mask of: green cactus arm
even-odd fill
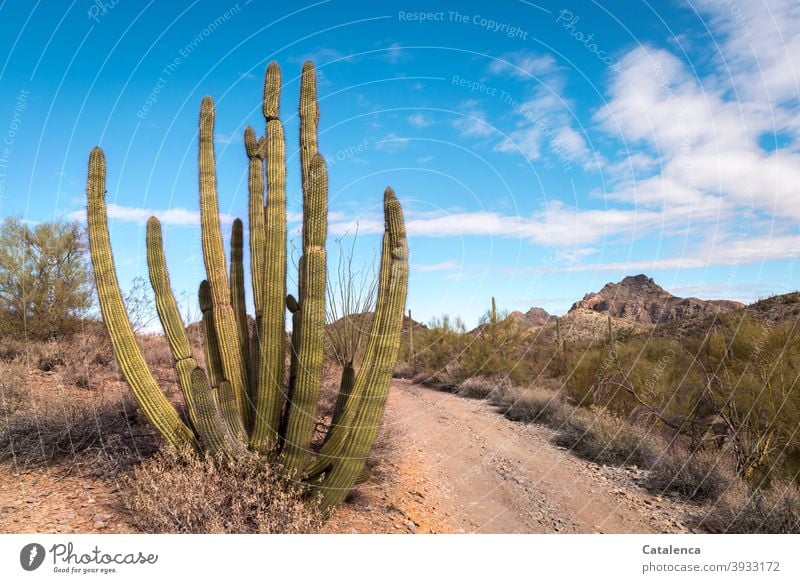
[[[297,352],[299,348],[299,339],[300,319],[301,315],[298,302],[294,296],[289,294],[286,299],[286,305],[291,314],[292,324],[292,330],[289,349],[290,351],[290,363],[287,402],[291,402],[292,398],[293,388],[296,383],[298,358],[297,360]],[[280,433],[281,437],[285,435],[286,416],[283,417]]]
[[[300,120],[300,145],[301,179],[304,185],[309,178],[312,158],[318,153],[318,137],[319,107],[317,98],[316,73],[314,65],[311,61],[306,61],[303,66],[301,76],[299,116]],[[302,301],[302,296],[298,299]]]
[[[355,370],[351,363],[344,365],[342,372],[339,391],[332,416],[332,425],[337,425],[351,395],[355,381]]]
[[[290,471],[304,469],[313,434],[322,369],[324,345],[326,264],[325,244],[327,233],[327,172],[324,159],[317,153],[311,161],[308,179],[304,187],[304,217],[303,260],[299,280],[303,295],[300,301],[300,332],[297,356],[296,382],[292,388],[286,427],[283,463]]]
[[[147,221],[146,241],[148,270],[151,284],[154,293],[157,312],[170,348],[177,369],[179,381],[193,427],[198,429],[198,421],[204,412],[199,412],[193,392],[192,372],[198,366],[192,355],[188,337],[176,301],[172,292],[163,247],[162,234],[160,222],[153,216]]]
[[[267,123],[272,120],[277,120],[279,117],[279,113],[281,89],[281,73],[279,65],[273,61],[268,65],[265,75],[263,95],[262,110],[265,119]]]
[[[147,260],[149,274],[155,297],[157,311],[175,362],[179,380],[192,424],[204,449],[213,455],[239,453],[244,449],[242,445],[234,440],[223,418],[205,374],[192,356],[188,337],[178,307],[171,289],[163,248],[161,228],[159,221],[152,216],[147,222]]]
[[[203,344],[206,367],[208,370],[210,384],[213,389],[217,390],[223,378],[223,373],[213,321],[212,302],[210,288],[207,280],[203,280],[199,285],[198,294],[198,300],[201,312],[201,321],[203,332]]]
[[[219,344],[214,319],[213,302],[209,282],[203,279],[199,287],[198,298],[202,316],[202,324],[204,339],[204,352],[212,391],[217,397],[219,409],[231,434],[239,441],[245,440],[245,429],[243,421],[235,404],[236,402],[230,383],[225,381],[219,349]]]
[[[408,283],[408,246],[401,207],[391,188],[387,188],[384,201],[386,222],[386,230],[381,266],[381,286],[370,338],[375,347],[368,365],[372,368],[369,385],[360,387],[358,378],[348,403],[357,398],[360,402],[349,409],[357,411],[348,432],[348,437],[321,484],[322,495],[321,506],[323,510],[328,511],[340,503],[362,474],[367,457],[382,419],[393,369],[396,363],[401,337]]]
[[[264,264],[266,260],[265,243],[266,228],[265,223],[264,194],[264,170],[265,142],[264,138],[257,140],[253,128],[248,126],[245,131],[246,152],[249,158],[248,173],[249,208],[249,232],[251,273],[253,297],[257,320],[261,317],[263,310],[263,293],[262,288],[264,281]]]
[[[176,410],[162,392],[147,365],[138,345],[128,317],[115,272],[108,228],[105,200],[105,183],[106,171],[104,154],[98,147],[90,153],[87,186],[87,212],[90,254],[93,267],[101,310],[121,372],[129,385],[146,418],[168,443],[176,447],[196,447],[197,443],[193,432],[181,419]]]
[[[263,313],[259,328],[260,349],[258,366],[259,376],[256,388],[256,413],[250,445],[257,451],[266,452],[276,447],[284,401],[283,391],[285,360],[285,311],[287,254],[286,197],[286,165],[285,138],[282,124],[278,119],[281,84],[281,73],[277,63],[271,62],[268,67],[265,76],[263,110],[266,122],[266,161],[267,195],[264,209],[265,223],[265,246],[261,253],[269,253],[269,260],[264,263],[262,290]]]
[[[257,139],[253,128],[248,126],[245,131],[246,152],[249,159],[248,170],[249,214],[249,234],[251,273],[251,281],[255,311],[255,325],[251,340],[249,356],[249,371],[251,398],[253,403],[257,403],[258,361],[260,352],[259,331],[263,310],[263,298],[264,264],[266,260],[265,245],[264,187],[264,159],[266,148],[266,141],[264,137]]]
[[[250,381],[246,364],[249,363],[249,337],[245,298],[245,288],[243,258],[243,225],[241,220],[237,218],[232,225],[230,252],[231,254],[230,283],[231,305],[234,313],[240,351],[246,380],[245,387],[249,389]]]
[[[191,393],[193,394],[197,409],[201,413],[198,417],[195,425],[200,436],[205,450],[212,455],[225,455],[233,457],[240,457],[248,453],[242,441],[234,438],[229,429],[223,417],[220,407],[203,369],[196,367],[190,373],[191,385]]]
[[[239,413],[246,427],[251,416],[251,409],[247,392],[246,368],[238,344],[238,336],[234,312],[230,300],[230,289],[220,223],[216,181],[216,169],[214,149],[214,127],[215,113],[213,100],[208,96],[202,100],[199,124],[199,171],[201,236],[204,260],[212,298],[213,321],[217,339],[224,378],[229,381]]]
[[[380,420],[393,369],[396,363],[402,329],[408,282],[408,248],[401,206],[392,189],[388,187],[384,194],[385,230],[379,276],[379,287],[376,308],[364,357],[349,399],[345,403],[338,423],[332,426],[316,459],[309,466],[305,474],[312,478],[327,470],[335,460],[348,456],[348,442],[356,437],[364,439],[360,433],[362,426],[367,432],[370,423]],[[359,421],[358,415],[367,417]],[[354,431],[359,435],[352,435]]]
[[[490,320],[491,324],[497,324],[498,320],[497,313],[496,302],[495,297],[491,297],[491,305]]]

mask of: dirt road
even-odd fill
[[[511,422],[500,415],[487,402],[467,399],[402,381],[394,381],[388,402],[386,421],[390,430],[401,435],[397,462],[389,471],[396,474],[389,493],[368,486],[352,501],[350,513],[344,511],[331,529],[339,532],[358,531],[469,532],[492,533],[624,533],[687,532],[681,520],[685,508],[671,500],[652,495],[636,485],[641,473],[634,469],[600,467],[551,444],[552,430],[539,426]],[[380,519],[380,515],[388,516],[389,523]]]
[[[325,526],[326,533],[449,533],[468,532],[491,533],[612,533],[687,532],[681,521],[687,507],[668,499],[650,494],[636,485],[641,476],[636,469],[605,468],[582,460],[550,443],[553,431],[540,426],[515,423],[498,414],[490,404],[395,380],[391,386],[384,427],[391,439],[378,441],[380,464],[373,479],[358,488]],[[131,532],[124,515],[119,513],[117,484],[95,477],[90,464],[16,472],[6,463],[0,470],[0,532]],[[394,451],[380,451],[390,446]]]

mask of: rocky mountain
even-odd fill
[[[517,322],[522,326],[529,328],[538,328],[544,326],[556,318],[543,309],[538,307],[534,307],[524,313],[520,311],[514,311],[509,314],[508,318]]]
[[[626,277],[618,283],[608,283],[599,292],[586,294],[583,299],[574,303],[570,311],[581,310],[589,310],[605,313],[613,317],[645,324],[655,324],[718,313],[722,313],[745,307],[741,303],[729,300],[704,300],[692,297],[684,298],[675,296],[665,290],[644,274]]]
[[[761,299],[747,306],[745,312],[748,316],[761,321],[773,324],[800,320],[800,292],[797,291],[784,294],[776,295]]]

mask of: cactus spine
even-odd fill
[[[340,503],[353,485],[368,476],[363,467],[383,414],[391,373],[396,362],[402,332],[408,281],[408,249],[401,205],[390,187],[384,193],[385,232],[383,238],[377,304],[364,357],[359,370],[345,366],[332,424],[316,457],[311,452],[324,351],[328,183],[325,161],[317,150],[318,109],[315,68],[309,61],[303,66],[300,102],[300,157],[303,193],[303,227],[297,298],[286,294],[286,199],[285,138],[279,115],[281,76],[277,64],[269,64],[265,77],[262,111],[266,122],[266,136],[259,138],[249,126],[244,136],[248,165],[250,263],[256,325],[253,334],[249,333],[245,303],[242,222],[236,218],[231,231],[230,272],[224,252],[217,195],[213,134],[215,113],[212,98],[203,98],[200,114],[199,174],[202,245],[207,278],[199,287],[206,369],[200,368],[192,356],[188,338],[169,281],[159,222],[151,217],[147,230],[148,266],[159,315],[176,367],[191,426],[187,426],[160,390],[139,349],[123,303],[114,268],[105,209],[105,159],[97,147],[90,155],[87,191],[90,248],[104,321],[110,334],[119,366],[147,418],[171,446],[190,446],[225,456],[269,455],[322,494],[322,507],[327,510]],[[284,379],[285,345],[285,309],[292,313],[291,372],[287,384]]]

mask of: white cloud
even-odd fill
[[[153,215],[164,225],[179,226],[193,226],[201,224],[199,211],[179,207],[166,210],[158,210],[124,206],[109,202],[106,206],[108,219],[120,222],[143,224]],[[86,210],[80,210],[69,214],[68,219],[86,222]],[[235,217],[229,214],[221,213],[220,218],[222,224],[231,224]]]
[[[410,141],[410,138],[406,137],[402,137],[393,132],[391,132],[381,139],[375,141],[375,148],[392,154],[405,149]]]
[[[605,271],[633,272],[640,271],[645,272],[658,269],[679,269],[704,268],[715,265],[741,265],[778,260],[794,260],[800,257],[800,236],[786,235],[771,236],[765,235],[757,237],[749,237],[745,239],[723,241],[711,247],[701,247],[681,256],[622,262],[590,263],[577,264],[543,269],[542,272]]]
[[[392,43],[387,47],[387,51],[385,54],[385,59],[390,63],[395,64],[402,61],[407,60],[408,56],[399,43]]]
[[[428,273],[448,271],[454,271],[460,269],[461,265],[457,262],[452,260],[431,264],[412,264],[411,269],[416,272],[421,273]]]
[[[505,61],[494,61],[489,67],[489,72],[498,76],[508,71],[516,72],[518,77],[529,80],[527,92],[529,96],[512,107],[510,112],[515,120],[515,128],[494,147],[495,151],[513,154],[521,154],[530,160],[536,160],[554,158],[568,171],[573,163],[577,163],[586,170],[596,170],[605,163],[603,157],[589,147],[584,131],[575,129],[572,125],[576,120],[570,101],[565,98],[566,84],[564,77],[557,70],[551,57],[514,53],[504,56]],[[510,69],[508,61],[517,63],[520,69]]]
[[[496,59],[490,64],[489,70],[492,74],[497,75],[507,74],[520,79],[528,80],[543,75],[551,73],[556,70],[556,63],[552,56],[548,54],[540,54],[527,51],[516,51],[518,52],[507,53]]]
[[[462,114],[451,123],[462,137],[485,138],[494,135],[497,131],[494,126],[489,123],[485,112],[479,108],[477,100],[472,99],[459,103],[455,110]]]
[[[552,201],[545,209],[529,216],[507,215],[492,211],[466,211],[460,210],[432,213],[417,216],[407,212],[406,227],[411,237],[452,237],[487,236],[525,240],[543,246],[552,247],[579,248],[611,238],[622,238],[628,241],[666,229],[680,229],[687,219],[682,215],[666,215],[662,212],[615,209],[582,209],[571,208],[558,201]],[[378,234],[383,232],[384,226],[382,218],[375,217],[369,218],[361,217],[357,223],[360,234]],[[333,233],[353,232],[356,227],[356,221],[333,221],[328,229]]]
[[[432,124],[432,120],[427,116],[421,113],[414,113],[408,117],[408,122],[413,126],[419,128],[424,128],[429,126]]]

